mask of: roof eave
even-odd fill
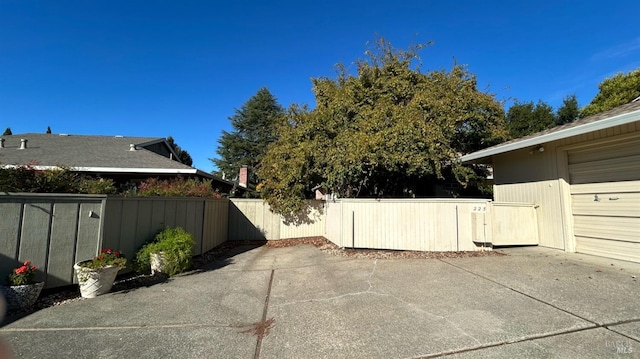
[[[589,123],[582,125],[565,129],[512,143],[492,147],[465,155],[460,158],[461,162],[466,163],[472,163],[496,155],[508,152],[567,138],[592,132],[634,122],[640,120],[640,110],[630,112],[598,121]]]

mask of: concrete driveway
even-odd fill
[[[490,357],[573,358],[640,357],[640,265],[533,247],[502,250],[508,256],[446,259],[403,259],[387,260],[355,259],[330,255],[307,245],[285,248],[239,248],[226,260],[212,264],[205,270],[174,278],[167,282],[127,292],[121,292],[41,310],[1,328],[0,335],[13,350],[16,358],[120,358],[124,357],[159,358],[414,358],[445,356],[460,358]]]

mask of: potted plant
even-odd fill
[[[115,280],[117,274],[120,269],[124,269],[126,265],[126,259],[120,251],[115,251],[110,248],[106,249],[102,249],[100,254],[96,256],[91,260],[82,261],[75,264],[74,267],[80,288],[81,296],[85,298],[93,298],[99,295],[109,292]]]
[[[193,247],[194,243],[193,236],[180,227],[167,228],[156,235],[154,239],[140,248],[136,255],[136,270],[147,274],[150,270],[152,274],[161,273],[171,276],[183,272],[189,268],[193,254]]]
[[[8,286],[1,287],[3,295],[5,296],[7,303],[7,308],[9,311],[22,310],[31,307],[37,300],[44,286],[44,282],[35,282],[35,276],[36,266],[31,265],[31,262],[27,260],[23,262],[23,264],[14,269],[8,276],[7,281]]]

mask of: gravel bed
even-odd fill
[[[506,254],[493,251],[465,252],[437,252],[403,251],[360,249],[341,248],[322,237],[307,237],[290,239],[266,241],[228,241],[205,253],[193,259],[192,270],[196,270],[206,265],[224,257],[225,253],[237,247],[248,245],[258,247],[262,245],[273,248],[279,248],[295,246],[303,244],[313,245],[323,252],[342,257],[376,259],[424,259],[501,256]],[[50,290],[44,290],[40,297],[33,307],[27,311],[6,313],[8,318],[19,317],[38,310],[67,303],[84,300],[80,295],[78,287],[74,285]],[[130,273],[117,277],[111,292],[129,291],[142,287],[147,287],[168,280],[166,276],[158,275],[154,276],[134,273]]]

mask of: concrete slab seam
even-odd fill
[[[516,344],[529,341],[534,342],[536,340],[554,337],[563,335],[576,333],[589,330],[602,328],[599,326],[595,325],[590,327],[579,328],[544,334],[529,336],[518,339],[485,344],[480,346],[455,350],[431,354],[425,355],[426,356],[413,357],[410,359],[428,359],[463,353],[476,351],[496,347]]]
[[[160,329],[183,328],[187,329],[192,328],[241,328],[250,326],[251,324],[238,323],[238,324],[225,325],[205,324],[177,324],[155,325],[138,325],[124,326],[102,327],[62,327],[40,328],[8,328],[0,329],[0,333],[23,332],[38,332],[61,331],[89,331],[96,330],[94,331],[105,330],[128,330],[151,329]]]
[[[270,277],[264,305],[260,324],[263,328],[267,322],[267,315],[269,303],[275,270],[276,269],[272,269]],[[264,332],[257,334],[257,338],[256,349],[254,355],[254,359],[259,359],[260,355],[264,333]]]
[[[467,269],[456,265],[441,259],[437,259],[444,263],[481,278],[522,295],[558,310],[585,321],[598,326],[602,326],[602,325],[589,319],[583,317],[579,315],[564,309],[540,299],[521,291],[504,284],[492,279]]]

